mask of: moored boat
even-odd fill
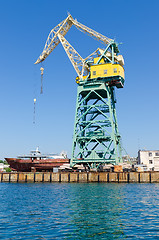
[[[36,171],[40,172],[41,171],[53,171],[53,168],[57,168],[64,164],[69,163],[70,161],[64,153],[60,155],[54,154],[41,154],[41,153],[38,148],[35,150],[30,152],[30,154],[26,155],[19,156],[16,158],[5,158],[5,159],[8,163],[9,164],[12,171],[25,172]]]

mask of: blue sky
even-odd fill
[[[75,82],[76,73],[69,60],[63,48],[59,45],[44,62],[44,93],[40,95],[40,70],[41,65],[34,65],[34,63],[42,51],[46,40],[50,30],[67,17],[67,11],[80,22],[110,38],[115,38],[117,42],[122,43],[119,47],[121,53],[124,57],[125,61],[125,87],[122,89],[116,89],[117,105],[117,113],[119,129],[122,136],[123,145],[127,152],[132,156],[137,156],[138,149],[159,149],[159,96],[158,92],[159,86],[159,73],[158,69],[159,55],[159,17],[158,13],[159,5],[159,1],[155,0],[149,1],[138,0],[130,1],[123,0],[117,1],[78,1],[22,0],[0,0],[0,28],[1,32],[0,45],[1,49],[0,70],[0,159],[7,157],[15,157],[20,154],[25,154],[39,146],[42,153],[60,153],[61,149],[67,151],[70,158],[71,155],[73,128],[74,122],[76,95],[77,86]],[[100,43],[80,32],[73,26],[66,36],[66,39],[72,44],[82,57],[85,57],[94,51],[98,47],[103,47]],[[35,96],[37,98],[36,109],[36,123],[33,125],[33,100]]]

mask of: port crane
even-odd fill
[[[72,150],[71,165],[80,164],[84,164],[91,168],[97,168],[101,165],[109,163],[116,164],[122,162],[121,136],[119,135],[115,104],[116,103],[115,96],[115,88],[123,88],[125,79],[124,74],[124,59],[119,53],[118,44],[113,40],[95,31],[80,23],[69,14],[68,17],[54,28],[50,32],[43,50],[41,54],[35,63],[36,64],[44,61],[60,42],[61,43],[67,54],[77,74],[76,81],[78,85],[77,90],[77,97],[75,119]],[[87,57],[84,60],[80,55],[66,39],[65,35],[73,25],[78,29],[106,45],[106,49],[101,49],[99,48]]]

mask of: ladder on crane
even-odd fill
[[[75,119],[73,139],[71,163],[72,168],[76,164],[82,164],[91,168],[96,168],[104,164],[110,163],[115,164],[122,163],[121,137],[119,133],[118,128],[115,104],[116,102],[114,94],[115,88],[123,88],[125,79],[124,74],[124,59],[119,53],[118,44],[113,40],[87,27],[76,20],[69,14],[67,18],[55,27],[51,31],[48,37],[43,51],[35,63],[35,65],[45,60],[60,42],[64,48],[78,76],[77,76],[76,81],[78,85],[77,90],[77,97]],[[104,50],[99,48],[94,52],[84,59],[79,54],[64,37],[72,26],[73,25],[83,32],[100,41],[107,46]]]

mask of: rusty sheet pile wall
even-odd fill
[[[85,173],[70,173],[66,172],[60,173],[45,173],[39,172],[41,173],[0,173],[0,182],[20,182],[18,183],[26,182],[30,182],[34,183],[39,182],[70,182],[70,183],[77,182],[81,183],[92,182],[97,182],[116,183],[159,183],[159,172],[122,172],[118,173],[114,172],[102,172],[98,173],[94,172]]]

